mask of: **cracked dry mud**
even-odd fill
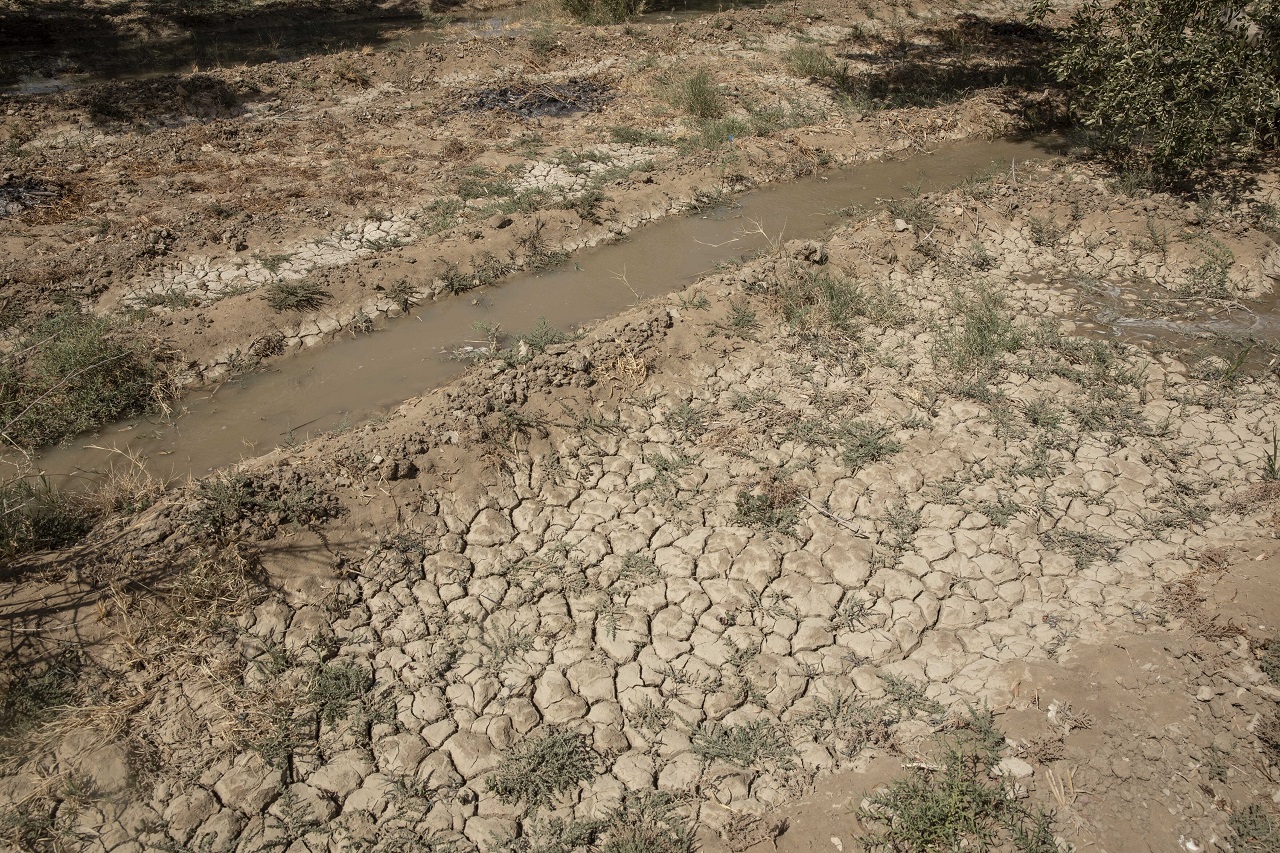
[[[64,584],[94,636],[86,708],[68,710],[6,768],[0,797],[75,850],[497,850],[519,835],[538,849],[563,821],[602,818],[647,792],[668,792],[706,850],[852,848],[866,828],[854,813],[866,794],[929,759],[933,741],[967,707],[990,707],[1009,742],[1001,765],[1018,795],[1055,810],[1058,838],[1080,850],[1230,850],[1229,815],[1277,797],[1274,716],[1280,692],[1263,669],[1276,622],[1277,490],[1260,479],[1280,419],[1274,366],[1246,370],[1223,354],[1159,353],[1073,332],[1089,288],[1152,277],[1182,299],[1231,301],[1268,292],[1280,270],[1275,242],[1226,216],[1207,224],[1171,197],[1123,198],[1086,166],[1049,162],[852,219],[821,242],[795,242],[540,351],[506,352],[378,422],[242,464],[237,472],[174,490],[142,513],[108,522],[78,551],[46,565],[44,584]],[[1135,238],[1150,220],[1187,223],[1168,252],[1144,251]],[[1207,277],[1207,233],[1232,250],[1232,263]],[[557,738],[573,761],[536,751]]]

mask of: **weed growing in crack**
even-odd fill
[[[777,476],[764,479],[754,490],[744,490],[738,493],[733,523],[756,528],[760,530],[790,534],[798,523],[801,492],[799,487]]]
[[[860,598],[853,597],[844,603],[832,618],[831,624],[834,629],[856,630],[862,626],[870,613],[870,609],[865,601]]]
[[[664,425],[685,441],[693,441],[706,432],[706,416],[703,410],[683,401],[668,411],[664,418]]]
[[[1046,547],[1072,557],[1078,569],[1083,569],[1100,558],[1109,562],[1114,561],[1118,554],[1118,546],[1113,538],[1104,534],[1088,531],[1078,531],[1066,529],[1059,529],[1045,532],[1040,538]]]
[[[490,625],[485,631],[483,642],[486,652],[483,656],[483,667],[494,675],[501,673],[512,661],[520,659],[524,653],[531,651],[534,647],[534,634],[515,626],[498,626]]]
[[[674,713],[665,705],[659,704],[646,697],[635,704],[624,712],[628,723],[634,728],[657,735],[670,724],[674,718]]]
[[[917,766],[908,777],[895,781],[887,790],[872,794],[866,807],[859,809],[859,819],[876,828],[864,840],[867,850],[889,853],[931,853],[938,850],[993,849],[1007,844],[1021,853],[1053,853],[1057,850],[1051,813],[1031,810],[1012,795],[1007,782],[991,782],[991,772],[998,760],[1003,739],[994,728],[989,712],[970,711],[968,717],[960,720],[957,732],[941,742],[943,753],[939,767]]]
[[[856,756],[865,746],[888,742],[893,720],[885,716],[883,709],[866,705],[853,693],[839,693],[816,699],[811,710],[797,719],[797,725],[816,741],[827,746],[837,755],[849,758]]]
[[[1012,315],[1005,310],[1003,297],[984,286],[980,286],[970,294],[958,296],[953,303],[953,310],[961,326],[940,330],[935,347],[935,359],[945,362],[957,373],[973,373],[988,369],[1004,354],[1018,351],[1025,343],[1025,335],[1015,324]]]
[[[868,464],[888,458],[902,450],[902,445],[893,436],[893,431],[890,427],[859,420],[855,420],[843,424],[834,431],[833,438],[842,447],[842,462],[855,471]]]
[[[649,479],[637,485],[637,492],[651,489],[659,499],[668,503],[674,502],[680,490],[679,479],[698,459],[679,451],[670,456],[659,454],[645,457],[645,463],[654,468],[654,473]]]
[[[932,717],[941,717],[945,709],[937,702],[926,696],[925,687],[910,679],[882,673],[880,677],[888,697],[889,704],[895,708],[899,719],[910,719],[920,712]]]
[[[321,664],[315,668],[308,693],[308,700],[317,706],[320,719],[330,725],[347,717],[353,704],[361,700],[373,683],[373,677],[353,662],[347,662]]]
[[[1274,429],[1270,449],[1264,449],[1264,460],[1262,470],[1262,480],[1273,482],[1280,481],[1280,432]]]
[[[1053,216],[1039,217],[1032,216],[1028,223],[1032,243],[1037,246],[1047,248],[1057,245],[1065,235],[1065,229],[1054,221]]]
[[[521,803],[529,812],[551,807],[559,796],[592,777],[596,757],[582,735],[555,727],[547,729],[539,738],[523,741],[505,754],[502,765],[486,779],[486,786],[502,801],[508,803]]]
[[[780,727],[768,719],[763,718],[744,724],[727,726],[714,722],[701,723],[691,735],[692,751],[706,762],[725,761],[745,768],[790,770],[795,767],[796,750]]]
[[[266,285],[264,297],[268,305],[275,311],[311,311],[320,308],[332,297],[318,282],[307,280],[286,281],[278,279]]]

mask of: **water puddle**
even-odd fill
[[[457,376],[467,367],[450,354],[478,341],[477,323],[514,333],[529,331],[540,317],[562,330],[614,314],[641,300],[683,288],[722,264],[732,263],[766,248],[768,237],[809,238],[823,235],[842,218],[838,211],[854,206],[874,206],[878,199],[904,196],[911,188],[938,189],[1018,159],[1046,157],[1047,147],[1032,143],[998,142],[964,144],[894,162],[875,163],[745,193],[730,204],[691,216],[666,218],[633,233],[626,241],[582,252],[558,269],[536,275],[523,275],[500,285],[419,307],[414,315],[393,321],[385,330],[349,338],[281,360],[271,368],[191,395],[182,401],[181,414],[172,425],[138,419],[104,428],[98,436],[48,451],[38,464],[64,486],[68,477],[91,479],[113,461],[112,447],[141,453],[158,475],[196,476],[275,447],[370,419]]]
[[[1064,283],[1061,288],[1076,295],[1080,311],[1073,319],[1080,334],[1117,341],[1155,351],[1169,350],[1184,353],[1193,360],[1211,355],[1241,360],[1242,366],[1264,369],[1274,365],[1280,352],[1280,293],[1245,302],[1184,297],[1146,281],[1120,282],[1093,282],[1086,286]]]

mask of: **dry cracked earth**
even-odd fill
[[[1230,817],[1274,797],[1276,688],[1269,679],[1279,491],[1263,477],[1277,420],[1275,371],[1215,354],[1198,359],[1073,333],[1094,291],[1154,272],[1188,300],[1205,284],[1205,250],[1189,233],[1162,256],[1097,236],[1121,223],[1196,219],[1173,198],[1118,198],[1090,167],[1050,162],[852,219],[822,242],[781,243],[766,256],[560,342],[497,352],[456,383],[408,404],[383,421],[268,456],[162,496],[147,511],[103,525],[80,549],[45,563],[44,582],[63,586],[94,649],[79,665],[84,701],[34,733],[3,779],[11,829],[87,851],[554,847],[576,825],[603,819],[698,833],[703,848],[854,846],[870,826],[862,798],[929,758],[967,708],[990,708],[1007,741],[999,768],[1015,795],[1054,811],[1056,838],[1080,850],[1234,849]],[[1267,289],[1280,257],[1273,243],[1241,224],[1219,286],[1241,296]]]
[[[410,401],[379,421],[250,460],[207,479],[149,493],[138,509],[103,522],[76,548],[29,558],[4,594],[10,660],[22,662],[5,698],[0,837],[15,849],[108,851],[569,850],[644,842],[646,850],[854,850],[895,818],[872,802],[896,780],[938,772],[941,743],[989,710],[1004,743],[988,778],[1022,808],[1053,814],[1049,848],[1089,851],[1273,850],[1242,835],[1242,817],[1269,813],[1280,799],[1276,570],[1280,570],[1276,342],[1192,334],[1206,318],[1253,330],[1280,274],[1280,247],[1255,219],[1162,195],[1124,194],[1095,166],[1049,159],[851,216],[822,241],[778,241],[762,256],[582,331],[491,349],[462,379]],[[431,228],[397,212],[275,260],[138,267],[102,293],[105,306],[181,288],[198,306],[153,300],[152,315],[194,322],[200,307],[250,299],[249,286],[331,265],[353,282]],[[261,334],[260,317],[186,351],[212,365],[220,346]],[[736,11],[693,26],[733,33],[764,12]],[[784,150],[792,169],[797,141],[766,137],[737,147]],[[557,180],[564,163],[528,167],[519,181]],[[982,114],[976,100],[942,110]],[[648,210],[643,188],[625,202]]]

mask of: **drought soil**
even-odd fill
[[[73,547],[11,561],[2,591],[9,683],[0,710],[0,837],[19,850],[657,850],[843,850],[954,825],[912,809],[903,782],[939,782],[953,767],[947,744],[977,751],[952,790],[983,801],[1008,850],[1275,850],[1280,750],[1275,574],[1280,567],[1280,378],[1265,308],[1280,274],[1280,254],[1263,207],[1128,192],[1099,167],[1049,157],[947,188],[848,211],[822,240],[769,239],[760,254],[571,335],[551,327],[488,342],[466,374],[376,419],[167,489],[140,469],[113,481],[112,512]],[[359,312],[425,311],[494,258],[524,268],[756,183],[1011,126],[1018,74],[987,66],[986,39],[1040,44],[998,8],[940,21],[917,9],[813,4],[726,12],[689,21],[583,28],[325,56],[161,79],[99,93],[126,118],[93,119],[90,88],[6,97],[6,130],[32,125],[5,157],[6,305],[21,318],[70,299],[169,340],[196,382],[277,354],[243,355],[266,334],[297,347],[323,342]],[[696,119],[661,93],[705,64],[738,124]],[[869,100],[843,101],[845,83],[798,73],[797,43],[847,56]],[[310,281],[327,293],[324,310],[276,313],[264,300],[273,286]],[[569,115],[520,115],[573,97],[593,103]],[[753,125],[750,113],[786,103],[786,118]],[[1261,173],[1257,200],[1276,190],[1275,170]]]
[[[1165,282],[1170,297],[1239,313],[1278,273],[1276,243],[1243,222],[1165,197],[1123,197],[1095,167],[1052,160],[855,215],[821,241],[778,241],[764,255],[584,331],[497,348],[463,377],[373,423],[262,457],[205,480],[151,495],[148,508],[101,523],[77,549],[30,558],[7,596],[14,658],[26,661],[2,792],[14,841],[92,850],[544,849],[607,845],[643,828],[660,849],[776,849],[856,849],[908,811],[895,782],[942,774],[949,741],[976,737],[992,749],[967,780],[1000,792],[1000,815],[1052,815],[1045,842],[1085,850],[1237,849],[1268,832],[1277,788],[1274,573],[1280,565],[1275,359],[1219,341],[1201,353],[1127,344],[1091,326],[1089,293],[1139,280]],[[1154,253],[1140,241],[1149,221],[1172,223],[1168,250]]]

